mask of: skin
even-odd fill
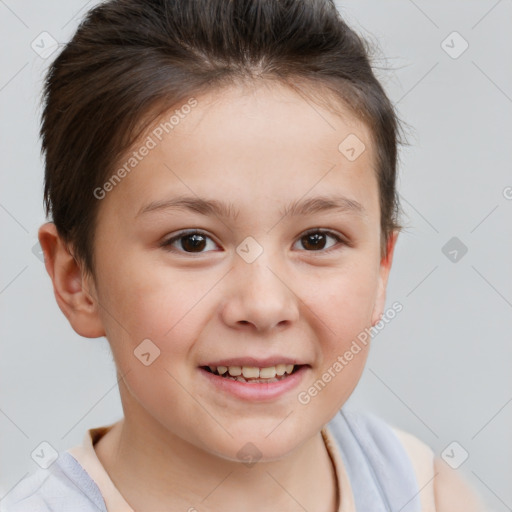
[[[289,88],[275,85],[247,88],[236,86],[197,98],[198,104],[100,203],[95,245],[96,279],[85,274],[61,241],[52,222],[40,227],[39,237],[58,304],[77,334],[87,337],[107,336],[116,363],[124,416],[95,446],[97,455],[126,501],[136,511],[197,509],[203,511],[266,510],[332,512],[337,508],[335,475],[319,431],[346,402],[361,377],[368,354],[368,343],[307,406],[298,402],[297,395],[319,379],[349,347],[358,334],[377,322],[384,312],[387,283],[398,232],[390,238],[387,257],[381,258],[378,189],[373,164],[374,154],[367,128],[346,112],[341,116],[304,100]],[[199,375],[198,365],[225,357],[246,356],[263,357],[280,353],[311,365],[298,388],[266,403],[250,402],[220,392]],[[234,220],[179,209],[137,214],[148,203],[184,194],[232,202],[239,213]],[[365,215],[332,211],[298,217],[282,216],[278,211],[295,200],[338,193],[362,204]],[[173,244],[174,252],[158,244],[185,229],[199,229],[209,237],[197,252],[186,252],[179,239]],[[366,150],[352,163],[337,148],[351,132],[364,142]],[[247,263],[235,250],[248,235],[254,238],[264,251],[253,263]],[[303,232],[312,228],[332,231],[350,243],[342,244],[329,235],[319,249],[311,248]],[[133,352],[147,338],[161,351],[159,357],[146,367]],[[237,452],[249,442],[257,447],[262,457],[251,467],[241,464]]]

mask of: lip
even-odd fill
[[[299,360],[283,356],[273,356],[264,359],[260,359],[252,357],[244,357],[224,359],[213,362],[202,363],[198,366],[241,366],[262,368],[266,368],[282,364],[305,365],[306,363],[299,361]]]
[[[208,384],[225,393],[246,401],[270,401],[280,397],[299,386],[306,374],[312,368],[308,365],[302,365],[296,371],[285,378],[277,382],[267,383],[246,383],[222,377],[212,373],[202,368],[198,368],[201,375],[208,379]]]

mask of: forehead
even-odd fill
[[[376,196],[376,184],[373,151],[370,133],[366,126],[340,104],[335,112],[283,85],[262,83],[258,86],[237,85],[186,99],[156,119],[119,163],[118,168],[124,164],[145,146],[151,146],[122,183],[109,195],[108,200],[131,205],[133,217],[152,202],[166,200],[173,196],[198,196],[223,199],[232,204],[248,207],[255,206],[269,200],[279,204],[279,212],[301,197],[348,191],[354,201],[372,203]],[[364,208],[371,209],[373,205],[369,204]]]
[[[228,136],[232,149],[236,149],[237,145],[242,145],[248,149],[255,145],[267,152],[291,146],[297,154],[316,148],[329,151],[338,150],[338,143],[347,135],[353,133],[365,140],[367,149],[371,150],[370,133],[367,128],[340,100],[336,101],[331,93],[325,88],[316,90],[314,95],[303,86],[295,85],[295,89],[279,82],[271,83],[264,81],[260,83],[251,82],[228,86],[194,98],[198,105],[190,112],[181,116],[177,123],[167,135],[171,135],[178,142],[186,137],[188,143],[201,140],[201,149],[208,147],[209,143],[228,142]],[[169,111],[155,123],[156,128],[164,126],[169,117]],[[174,110],[177,114],[180,110],[179,104]],[[320,157],[320,150],[317,155],[310,155]]]

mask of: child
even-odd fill
[[[478,511],[477,498],[456,473],[423,442],[368,413],[354,411],[345,405],[362,374],[370,345],[361,335],[385,315],[386,287],[400,225],[395,180],[399,123],[392,106],[371,69],[365,44],[342,20],[331,0],[110,0],[93,9],[52,65],[47,78],[41,134],[46,161],[45,206],[53,221],[40,226],[39,237],[57,302],[77,334],[90,338],[107,336],[116,364],[124,417],[114,424],[87,430],[83,444],[60,454],[55,464],[24,479],[3,502],[5,512],[302,511],[320,512],[439,511]]]

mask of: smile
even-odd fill
[[[303,379],[306,373],[311,369],[309,365],[279,365],[261,368],[247,366],[203,366],[199,367],[200,372],[216,390],[244,400],[259,401],[269,401],[277,398],[297,387]]]
[[[204,368],[215,374],[231,380],[236,380],[240,382],[277,382],[283,379],[288,375],[293,374],[291,373],[301,365],[285,364],[277,364],[279,365],[261,368],[250,366],[208,366]]]

